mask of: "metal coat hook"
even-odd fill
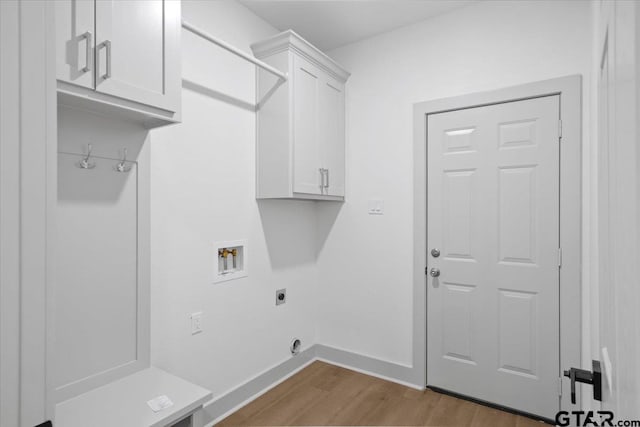
[[[91,162],[90,160],[92,149],[92,145],[88,143],[87,153],[86,157],[85,157],[78,163],[78,167],[79,167],[83,169],[92,169],[96,166],[95,162]]]
[[[127,148],[124,148],[123,151],[124,154],[122,160],[115,166],[115,170],[118,172],[129,172],[131,169],[131,165],[127,165],[126,163],[127,159]]]

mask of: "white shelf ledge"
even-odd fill
[[[56,408],[55,427],[115,427],[162,427],[170,425],[190,415],[199,409],[213,397],[210,391],[154,367],[150,367],[131,375],[58,404]],[[173,402],[172,406],[156,413],[148,406],[147,401],[164,394]]]

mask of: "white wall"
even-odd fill
[[[213,390],[214,399],[290,357],[289,344],[294,336],[302,339],[304,347],[312,346],[315,336],[315,294],[317,278],[315,237],[316,219],[314,203],[279,201],[259,202],[255,201],[255,114],[250,106],[254,103],[255,67],[183,30],[183,117],[183,124],[151,131],[151,226],[152,364]],[[184,1],[183,18],[198,27],[248,52],[251,43],[276,33],[275,29],[235,2],[198,2]],[[213,265],[217,263],[212,242],[248,239],[249,277],[213,285]],[[203,333],[191,336],[189,314],[203,311]],[[287,288],[287,304],[275,307],[275,289]]]
[[[183,33],[183,124],[151,131],[152,233],[152,363],[211,389],[216,398],[289,357],[287,346],[293,336],[301,337],[306,347],[320,343],[406,366],[412,366],[412,191],[412,107],[416,102],[521,84],[571,74],[582,74],[585,78],[583,105],[585,178],[590,177],[590,119],[591,22],[588,2],[569,1],[495,2],[491,0],[328,52],[352,73],[347,88],[347,200],[345,204],[277,201],[255,202],[255,163],[254,67],[187,33]],[[183,2],[183,18],[247,51],[251,43],[277,31],[235,2]],[[249,278],[212,285],[213,241],[249,239],[250,269]],[[189,314],[204,311],[204,333],[190,336]],[[367,216],[367,200],[374,198],[385,199],[385,216]],[[277,309],[274,305],[274,290],[286,286],[289,303]],[[591,183],[585,179],[584,206],[590,205]],[[589,254],[588,233],[582,250]],[[589,324],[588,309],[584,312],[585,325]],[[585,231],[592,221],[585,215]]]
[[[49,310],[55,318],[55,328],[51,331],[50,360],[50,397],[57,403],[142,369],[149,364],[148,256],[148,230],[149,132],[142,125],[68,106],[58,105],[57,183],[55,213],[55,251],[52,257],[55,263],[54,285],[49,287]],[[115,167],[122,157],[126,147],[128,160],[139,162],[127,173],[116,172]],[[78,162],[86,155],[88,143],[92,145],[91,169],[78,168]]]
[[[413,139],[412,106],[417,102],[522,84],[572,74],[584,75],[583,113],[585,177],[589,176],[589,150],[591,43],[591,16],[588,2],[567,1],[495,2],[483,2],[329,52],[331,56],[352,73],[347,89],[347,201],[337,214],[334,206],[319,206],[319,230],[331,230],[319,242],[319,307],[318,342],[403,365],[412,365],[412,309]],[[385,215],[367,216],[367,200],[378,198],[385,201]],[[589,207],[589,187],[585,187],[584,206]],[[589,324],[587,309],[584,325]]]

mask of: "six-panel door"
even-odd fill
[[[428,115],[428,252],[437,247],[441,254],[437,257],[429,254],[428,267],[440,269],[440,277],[428,277],[428,370],[427,381],[429,385],[551,419],[559,409],[559,149],[559,96],[539,98]]]

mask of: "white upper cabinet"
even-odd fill
[[[74,1],[57,1],[53,3],[55,10],[57,75],[57,79],[84,87],[94,89],[94,62],[93,55],[95,43],[95,7],[94,0],[76,0]]]
[[[292,198],[326,200],[343,200],[345,192],[345,107],[344,86],[350,74],[327,56],[294,32],[290,30],[251,46],[255,56],[287,74],[287,82],[279,87],[273,75],[262,70],[258,70],[258,98],[260,102],[258,113],[257,167],[257,198]]]
[[[58,89],[64,103],[78,103],[100,109],[117,110],[134,118],[141,118],[151,126],[179,120],[181,88],[180,44],[181,17],[179,0],[155,0],[133,1],[109,0],[59,0],[55,3]]]

